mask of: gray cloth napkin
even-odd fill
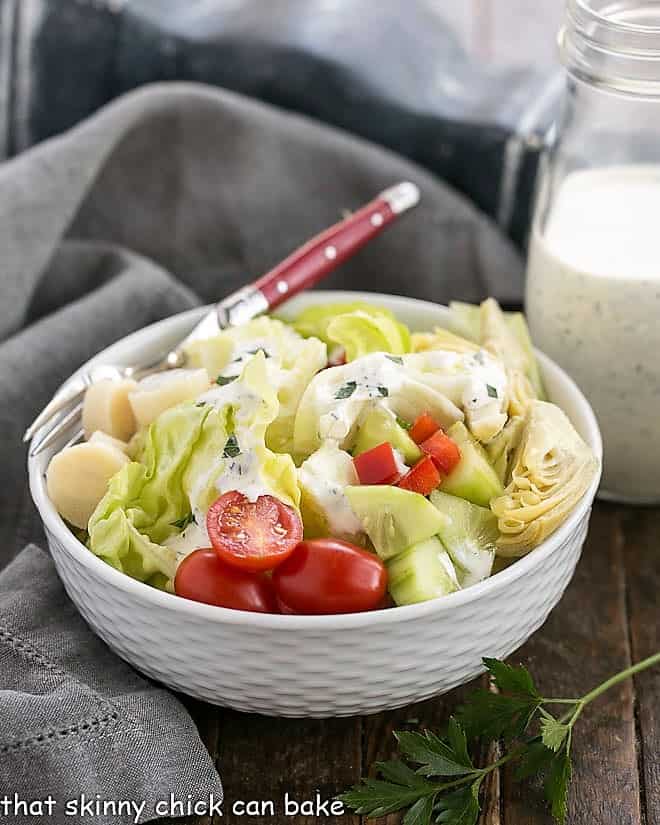
[[[37,799],[52,793],[59,804],[49,822],[70,823],[63,804],[82,795],[147,803],[141,821],[154,815],[154,802],[174,796],[206,799],[222,795],[220,781],[190,719],[176,698],[135,673],[94,637],[67,600],[47,555],[29,543],[44,544],[42,531],[28,493],[21,433],[57,387],[82,361],[128,332],[204,301],[212,301],[267,270],[300,243],[397,180],[414,179],[422,189],[423,203],[330,278],[327,286],[385,291],[436,300],[477,300],[490,293],[507,303],[521,299],[521,265],[511,246],[466,201],[425,172],[387,152],[349,136],[222,91],[191,85],[165,85],[145,88],[119,100],[73,130],[0,166],[0,247],[3,257],[0,293],[0,421],[4,454],[0,467],[0,568],[14,559],[0,575],[0,816],[3,793]],[[110,816],[80,821],[131,822],[134,815]]]

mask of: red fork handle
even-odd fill
[[[391,224],[398,216],[416,205],[419,200],[419,190],[413,183],[404,182],[385,190],[372,201],[342,221],[323,231],[292,253],[275,267],[252,284],[227,297],[218,306],[219,323],[222,327],[243,323],[259,314],[275,308],[294,295],[316,284]]]

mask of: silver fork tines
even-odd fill
[[[41,429],[48,421],[54,418],[57,414],[80,401],[81,401],[89,384],[81,377],[68,385],[56,394],[27,429],[23,437],[24,442],[31,440],[37,431]],[[40,439],[40,444],[44,439]],[[34,454],[31,450],[31,455]]]
[[[141,365],[122,366],[110,365],[97,365],[67,382],[55,395],[24,433],[23,441],[34,440],[28,453],[32,458],[54,443],[77,423],[81,417],[84,395],[89,386],[104,379],[117,380],[128,378],[140,379],[154,373],[183,366],[186,361],[185,344],[195,339],[210,337],[220,331],[218,320],[217,307],[208,312],[187,337],[164,357]]]
[[[83,389],[82,393],[78,393],[76,397],[82,398],[75,406],[59,418],[57,420],[52,427],[46,430],[39,437],[35,439],[28,454],[32,457],[48,447],[56,441],[75,424],[78,424],[79,418],[81,417],[83,405],[82,401]]]

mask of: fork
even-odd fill
[[[228,327],[242,324],[261,314],[274,309],[294,295],[316,284],[394,221],[399,215],[415,206],[420,198],[418,186],[409,182],[402,182],[387,189],[353,214],[315,236],[256,281],[239,289],[216,304],[175,348],[157,360],[146,363],[129,365],[102,365],[94,366],[65,382],[27,429],[22,440],[32,441],[29,454],[35,456],[67,434],[81,419],[84,395],[89,386],[101,380],[140,379],[155,373],[185,366],[187,361],[186,346],[193,341],[212,337]],[[71,445],[82,438],[82,431],[79,427],[66,444]]]

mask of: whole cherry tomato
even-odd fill
[[[174,588],[177,595],[196,601],[223,607],[254,612],[271,613],[278,613],[274,589],[271,581],[266,575],[248,573],[221,561],[212,547],[193,551],[180,563],[175,577]]]
[[[385,566],[375,554],[338,539],[326,538],[300,542],[288,559],[276,568],[273,574],[273,583],[282,612],[291,612],[303,614],[333,614],[359,612],[374,609],[381,604],[387,588],[387,574]]]
[[[260,571],[272,569],[287,558],[301,539],[303,534],[302,522],[296,511],[273,496],[267,495],[259,496],[254,503],[239,491],[230,491],[220,496],[210,507],[207,514],[207,530],[214,549],[222,561],[247,571]]]

